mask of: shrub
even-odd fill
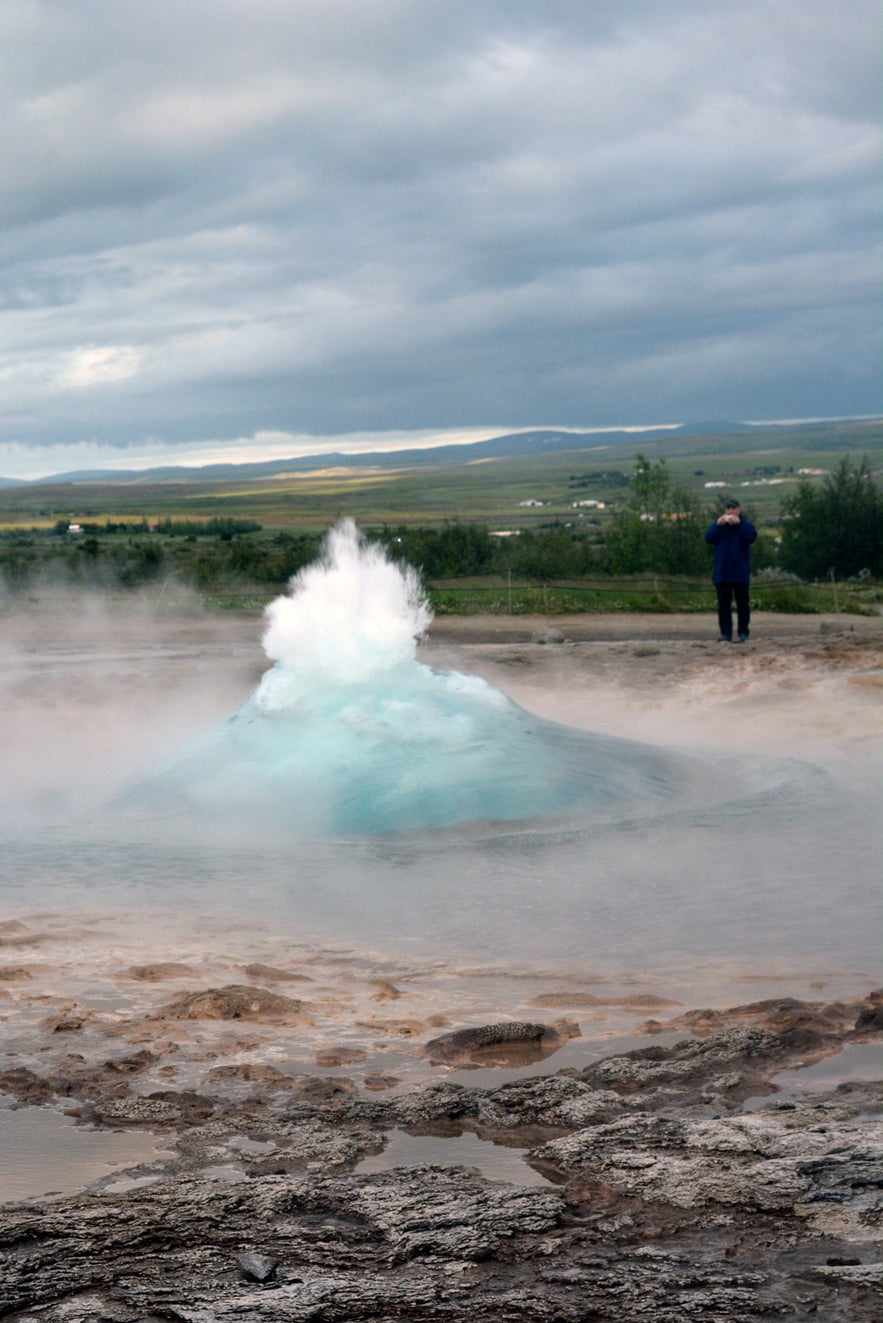
[[[833,472],[814,485],[807,479],[802,480],[796,493],[785,501],[779,564],[806,580],[819,579],[834,574],[843,579],[867,569],[874,575],[883,573],[883,503],[871,476],[866,458],[856,465],[846,455]]]

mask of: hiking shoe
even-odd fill
[[[730,635],[725,635],[721,634],[718,639],[718,642],[722,642],[731,643],[732,639]]]
[[[738,643],[744,643],[748,642],[749,638],[748,634],[738,634]]]

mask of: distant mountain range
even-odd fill
[[[40,486],[89,482],[109,482],[132,485],[169,481],[210,482],[228,480],[248,480],[332,468],[406,468],[460,464],[473,460],[515,457],[588,449],[609,445],[632,445],[645,441],[687,436],[717,435],[753,430],[750,425],[727,421],[715,421],[637,432],[620,430],[581,432],[542,430],[504,434],[481,442],[391,451],[348,454],[336,451],[293,458],[253,462],[207,464],[203,466],[166,466],[140,470],[96,469],[72,471],[26,482],[0,477],[0,487]]]

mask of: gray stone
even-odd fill
[[[278,1260],[269,1256],[250,1251],[237,1255],[237,1262],[242,1272],[247,1279],[262,1282],[269,1280],[273,1275],[278,1265]]]

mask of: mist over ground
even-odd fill
[[[108,904],[115,910],[234,917],[243,914],[302,940],[341,942],[381,956],[534,965],[557,959],[563,968],[653,969],[671,980],[700,965],[749,964],[773,978],[786,969],[872,972],[867,917],[874,905],[873,860],[878,838],[873,788],[879,763],[879,622],[856,619],[856,629],[823,636],[818,620],[776,622],[760,615],[751,649],[720,653],[702,619],[628,618],[605,630],[603,618],[588,618],[588,632],[612,637],[553,645],[494,642],[494,626],[455,643],[443,621],[418,652],[418,662],[487,678],[527,710],[564,725],[641,742],[650,757],[665,749],[687,769],[666,810],[635,803],[600,816],[374,838],[331,840],[319,851],[282,837],[252,846],[194,829],[189,839],[161,817],[131,827],[106,807],[140,778],[168,764],[247,701],[267,669],[260,618],[155,613],[144,604],[60,598],[7,613],[0,663],[0,737],[10,754],[0,802],[6,847],[3,892],[7,911]],[[624,626],[636,637],[615,638]]]

